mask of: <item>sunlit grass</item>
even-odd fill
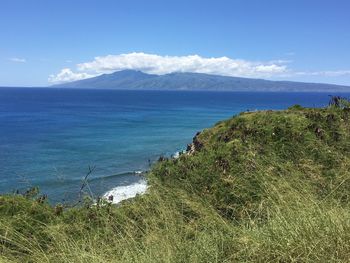
[[[34,199],[10,195],[0,197],[0,259],[5,262],[350,262],[350,113],[347,108],[335,107],[324,109],[306,109],[295,107],[285,111],[247,113],[220,123],[200,134],[197,139],[201,147],[191,155],[183,155],[177,159],[163,160],[154,166],[148,176],[150,186],[147,193],[116,206],[105,203],[98,205],[84,205],[57,213],[57,209],[46,204],[40,204]]]

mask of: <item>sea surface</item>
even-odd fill
[[[328,93],[282,93],[232,92],[142,91],[90,90],[43,88],[0,88],[0,193],[8,193],[18,190],[22,191],[33,186],[38,186],[43,194],[47,194],[51,202],[73,202],[78,196],[83,179],[91,167],[96,167],[88,177],[91,190],[95,196],[101,196],[112,190],[121,199],[145,189],[146,185],[139,172],[149,170],[149,165],[162,155],[170,156],[184,149],[196,132],[213,125],[220,120],[229,118],[245,110],[284,109],[295,104],[313,107],[327,106],[329,99]],[[350,94],[340,94],[349,98]]]

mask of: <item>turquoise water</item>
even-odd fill
[[[77,197],[82,180],[91,165],[96,167],[90,177],[92,190],[98,196],[117,186],[125,186],[139,182],[140,177],[133,172],[147,170],[150,162],[154,161],[161,155],[170,155],[185,148],[197,131],[213,125],[220,120],[228,118],[242,111],[261,109],[282,109],[295,104],[306,106],[325,106],[329,99],[328,94],[320,93],[243,93],[199,92],[141,91],[83,90],[42,88],[0,88],[0,193],[26,189],[31,186],[39,186],[42,193],[47,194],[52,202],[70,201]]]

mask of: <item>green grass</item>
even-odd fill
[[[119,207],[105,203],[61,210],[28,196],[12,195],[0,195],[0,261],[9,262],[350,262],[350,111],[347,106],[335,105],[324,109],[308,109],[296,106],[284,111],[268,111],[244,113],[227,121],[223,121],[199,134],[194,141],[196,150],[189,155],[185,154],[176,159],[163,160],[155,164],[148,175],[149,188],[146,194],[124,202]]]

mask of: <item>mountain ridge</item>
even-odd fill
[[[176,72],[162,75],[150,74],[135,70],[123,70],[86,79],[65,83],[54,85],[51,87],[70,88],[89,88],[106,89],[129,90],[171,90],[216,91],[252,91],[307,92],[313,91],[318,92],[350,92],[350,86],[332,84],[318,83],[312,83],[289,81],[274,81],[270,80],[249,78],[225,76],[202,73]]]

